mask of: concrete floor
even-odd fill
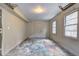
[[[51,40],[47,39],[30,39],[32,40],[27,40],[25,41],[21,44],[12,50],[6,55],[8,56],[65,56],[69,55],[65,52],[53,42]]]

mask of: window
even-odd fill
[[[55,20],[52,24],[52,33],[56,34],[56,22]]]
[[[67,36],[77,38],[77,29],[78,17],[78,12],[77,11],[71,14],[67,15],[64,21],[65,31],[65,36]]]

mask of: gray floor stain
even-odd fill
[[[66,53],[59,47],[53,42],[48,39],[30,39],[32,40],[27,40],[23,42],[23,43],[12,50],[6,55],[8,56],[65,56],[68,54]]]

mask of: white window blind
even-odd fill
[[[56,34],[56,22],[55,20],[52,24],[52,33]]]
[[[71,14],[67,15],[64,21],[65,31],[65,36],[67,36],[77,38],[77,29],[78,17],[78,12],[77,11]]]

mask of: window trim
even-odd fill
[[[53,26],[53,22],[55,21],[56,23],[56,33],[53,33],[53,28],[52,29],[52,34],[56,35],[57,31],[57,21],[55,20],[53,20],[52,23],[52,28]]]
[[[64,15],[64,25],[63,23],[64,27],[64,37],[66,38],[75,39],[75,40],[79,38],[78,31],[79,33],[78,25],[79,27],[79,9],[78,8],[74,10],[73,9],[70,13],[70,11],[66,13],[65,17]],[[78,18],[77,23],[77,37],[76,38],[71,36],[66,36],[65,33],[65,25],[66,21],[65,20],[66,20],[66,16],[70,15],[71,14],[75,12],[78,12],[78,15],[77,20]]]

